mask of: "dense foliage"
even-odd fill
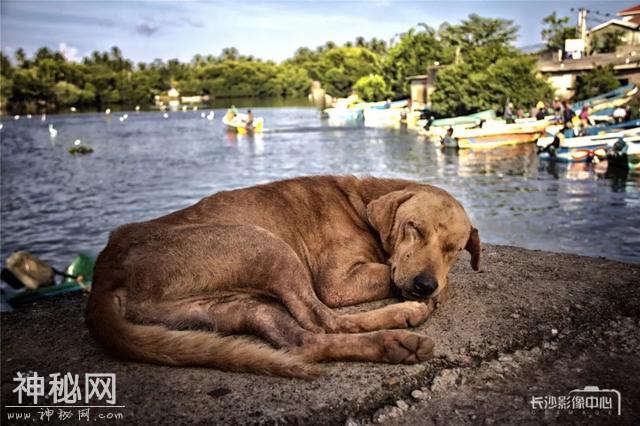
[[[471,15],[456,26],[444,22],[437,30],[423,24],[397,35],[389,44],[380,39],[366,40],[360,37],[341,46],[329,42],[315,49],[299,48],[291,58],[279,63],[243,56],[234,48],[224,48],[220,55],[197,55],[188,63],[171,60],[135,64],[122,57],[121,51],[115,47],[108,52],[95,52],[81,62],[70,62],[61,54],[42,47],[32,58],[27,58],[22,50],[18,50],[13,61],[1,55],[1,70],[0,101],[7,110],[16,112],[59,109],[74,106],[79,107],[104,108],[116,105],[150,105],[156,95],[163,94],[171,87],[177,88],[182,95],[209,95],[216,98],[245,97],[306,96],[312,80],[319,80],[330,95],[347,96],[355,89],[365,100],[374,100],[407,98],[409,91],[409,76],[427,73],[430,67],[438,67],[437,89],[433,97],[433,108],[443,115],[462,114],[488,108],[501,109],[508,99],[520,107],[527,108],[550,93],[549,87],[535,71],[535,60],[516,51],[510,44],[516,39],[517,28],[512,21]]]
[[[546,50],[553,52],[560,50],[564,52],[564,41],[567,39],[572,39],[578,36],[576,27],[572,25],[568,25],[569,17],[558,17],[554,11],[553,13],[543,19],[543,23],[545,26],[541,33],[542,39],[546,41]]]
[[[596,96],[603,93],[616,89],[620,86],[620,82],[615,78],[615,74],[612,65],[602,67],[599,66],[590,71],[577,76],[576,80],[575,93],[574,97],[577,99],[584,99]]]
[[[356,82],[353,88],[360,98],[366,101],[378,101],[382,99],[386,99],[390,94],[390,91],[384,79],[381,75],[371,74],[370,75],[362,77]]]
[[[612,53],[616,51],[617,47],[623,43],[622,39],[624,34],[622,31],[613,31],[611,32],[607,32],[603,34],[594,34],[593,38],[591,42],[591,48],[593,53]]]

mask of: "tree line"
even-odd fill
[[[183,95],[208,95],[216,98],[247,97],[298,97],[307,95],[312,80],[320,81],[329,94],[339,97],[349,95],[353,89],[365,100],[406,98],[409,93],[409,76],[426,73],[429,67],[438,67],[437,88],[432,98],[434,112],[444,115],[457,115],[490,108],[501,109],[508,100],[525,109],[552,95],[551,87],[536,71],[536,57],[522,53],[510,44],[517,38],[518,27],[512,21],[498,18],[486,18],[473,14],[456,25],[444,22],[437,30],[422,23],[389,41],[375,38],[369,40],[359,37],[340,46],[330,41],[314,49],[303,47],[298,49],[291,58],[279,63],[242,55],[234,48],[224,48],[220,55],[195,55],[188,64],[174,59],[166,61],[157,59],[150,63],[134,63],[124,57],[117,46],[106,52],[94,52],[80,62],[67,61],[62,54],[42,47],[29,59],[22,49],[17,50],[12,62],[5,54],[0,54],[0,103],[7,112],[33,112],[58,110],[72,106],[101,109],[112,106],[150,106],[155,96],[174,86]],[[559,35],[567,32],[565,21],[558,21],[554,12],[553,19],[545,18],[547,27],[542,34],[548,40],[547,49],[554,49]]]

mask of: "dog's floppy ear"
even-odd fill
[[[367,217],[369,222],[378,232],[383,245],[384,250],[388,252],[393,248],[392,233],[396,212],[400,205],[412,197],[415,193],[404,190],[400,190],[389,193],[374,200],[367,205]]]
[[[480,269],[481,243],[478,230],[472,226],[469,238],[466,244],[465,249],[470,252],[471,256],[471,265],[474,270],[477,271]]]

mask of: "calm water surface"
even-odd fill
[[[311,108],[254,108],[255,115],[265,117],[266,133],[252,137],[240,137],[226,132],[220,121],[225,111],[217,109],[214,121],[202,119],[199,112],[173,113],[165,120],[160,112],[129,113],[129,119],[121,123],[116,115],[92,114],[49,116],[44,124],[39,118],[2,119],[1,141],[1,262],[14,250],[27,250],[62,268],[80,251],[97,254],[105,244],[110,230],[121,224],[149,219],[190,205],[211,193],[299,175],[318,174],[352,174],[407,178],[444,187],[462,201],[486,242],[590,255],[640,263],[640,178],[632,176],[624,179],[606,179],[596,167],[581,165],[551,165],[539,162],[531,145],[481,152],[443,153],[414,133],[395,130],[333,127],[320,120],[318,111]],[[92,155],[75,157],[66,152],[76,138],[96,149]],[[57,138],[51,139],[47,127],[51,122],[58,131]]]

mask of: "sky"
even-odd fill
[[[189,61],[195,54],[218,55],[224,47],[236,47],[242,54],[275,61],[281,61],[292,56],[298,47],[315,48],[330,40],[340,44],[362,36],[368,39],[376,37],[387,41],[421,22],[436,28],[443,22],[458,23],[472,13],[487,17],[496,17],[513,20],[519,27],[517,46],[522,47],[541,43],[542,18],[555,11],[561,16],[571,16],[571,23],[576,23],[577,8],[584,7],[590,10],[589,27],[608,19],[605,15],[638,4],[632,1],[583,1],[561,0],[550,1],[522,0],[500,1],[371,0],[315,1],[297,0],[281,1],[231,0],[222,1],[140,0],[0,0],[0,46],[5,54],[12,56],[16,49],[21,47],[30,55],[42,46],[61,51],[71,60],[78,60],[96,50],[105,51],[114,46],[120,47],[124,56],[137,62],[150,62],[156,58]]]

